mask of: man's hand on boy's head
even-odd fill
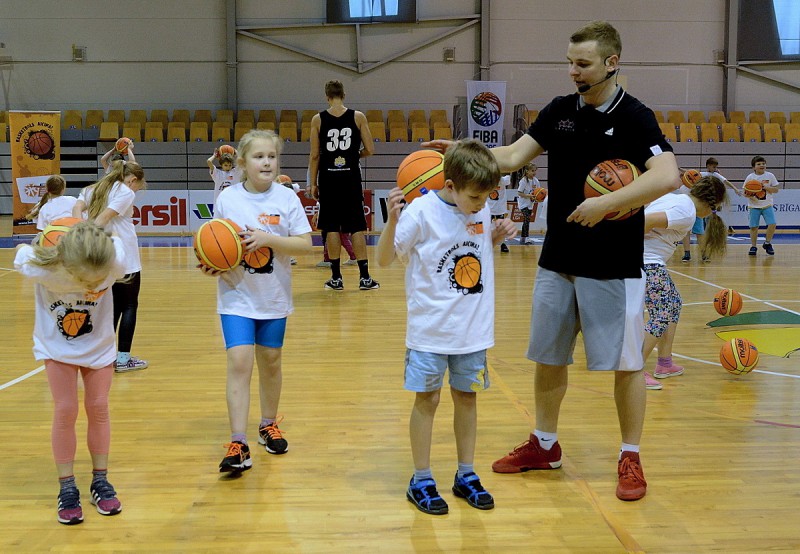
[[[457,141],[448,140],[444,139],[436,139],[431,141],[423,142],[419,145],[423,148],[427,148],[436,150],[443,153],[452,145]]]

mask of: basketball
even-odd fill
[[[403,192],[405,201],[409,203],[414,199],[427,193],[431,190],[443,189],[445,180],[443,170],[443,154],[433,150],[419,150],[407,156],[401,163],[398,169],[396,181],[398,186]]]
[[[699,171],[693,169],[689,169],[682,173],[681,178],[682,183],[688,188],[692,188],[701,178],[701,175]]]
[[[52,221],[41,233],[38,245],[45,247],[49,247],[56,246],[67,231],[75,224],[82,221],[80,218],[68,217],[64,217]]]
[[[745,183],[743,187],[743,191],[745,196],[757,196],[757,194],[763,191],[763,186],[761,182],[756,180],[750,180]]]
[[[227,271],[239,265],[243,257],[243,247],[239,233],[242,229],[231,220],[214,218],[201,225],[194,238],[194,247],[195,253],[200,263],[210,268],[220,271]]]
[[[52,137],[47,133],[43,131],[36,131],[31,133],[27,139],[26,144],[31,153],[37,156],[44,157],[48,157],[52,154],[54,147],[54,142]]]
[[[740,375],[748,373],[757,366],[759,355],[758,350],[748,339],[734,338],[725,343],[720,350],[720,363],[728,372],[734,375]]]
[[[233,146],[229,145],[225,144],[227,145],[223,145],[218,148],[218,153],[219,155],[228,154],[234,156],[235,154],[235,149]]]
[[[585,198],[597,197],[618,190],[634,181],[640,174],[637,168],[626,160],[615,159],[602,162],[595,166],[590,172],[585,181],[584,190]],[[625,219],[638,212],[641,208],[636,208],[625,213],[613,212],[605,215],[605,220],[620,220]]]
[[[722,289],[714,295],[713,304],[715,309],[720,315],[727,316],[732,316],[737,314],[741,309],[743,304],[741,295],[737,291],[730,289]]]
[[[65,314],[60,322],[60,325],[64,333],[69,337],[76,337],[78,336],[88,317],[88,313],[81,311],[70,311]]]
[[[546,188],[540,187],[536,187],[532,192],[533,200],[536,202],[542,202],[546,199],[548,192]]]
[[[121,137],[116,141],[115,146],[116,151],[125,156],[128,152],[128,147],[133,141],[129,138],[125,137]]]
[[[481,274],[481,266],[479,261],[473,256],[463,256],[456,261],[453,273],[453,278],[458,285],[466,289],[471,289],[476,286],[479,282]]]
[[[254,251],[244,253],[243,260],[248,266],[255,269],[259,269],[267,265],[270,261],[272,257],[272,251],[270,247],[262,247]]]

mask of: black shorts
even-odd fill
[[[325,190],[325,186],[321,184],[319,188],[319,197],[320,209],[317,227],[322,231],[340,233],[351,233],[363,232],[367,230],[363,196],[360,186],[355,190],[351,189],[342,194],[337,194],[336,189],[330,190]]]

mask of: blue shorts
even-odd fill
[[[430,353],[407,349],[405,360],[405,372],[404,389],[415,392],[432,392],[442,388],[445,370],[449,369],[449,383],[452,388],[464,392],[479,392],[489,387],[489,377],[487,367],[485,350],[467,354],[457,354],[451,355]]]
[[[767,225],[775,225],[776,221],[775,214],[773,205],[765,208],[757,208],[749,207],[749,228],[755,228],[759,227],[760,220],[762,216]]]
[[[705,218],[696,217],[695,221],[692,228],[691,233],[696,235],[700,235],[704,234],[705,226]]]
[[[244,345],[258,345],[271,348],[282,348],[284,340],[287,318],[264,320],[259,320],[228,314],[221,314],[222,330],[225,342],[226,349]]]

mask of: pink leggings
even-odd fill
[[[108,454],[110,445],[110,422],[108,404],[108,398],[113,375],[113,365],[97,369],[92,369],[53,360],[45,360],[45,368],[54,402],[54,412],[51,436],[52,447],[56,464],[70,463],[74,461],[77,443],[75,426],[79,409],[77,376],[79,371],[82,375],[85,389],[84,404],[88,420],[87,441],[90,454]]]

